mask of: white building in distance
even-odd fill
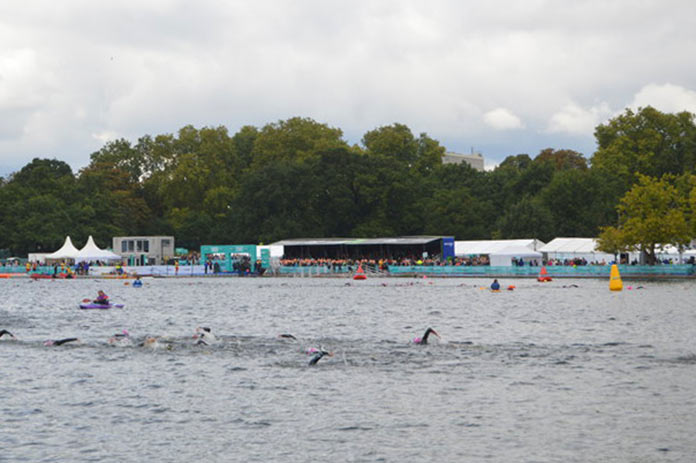
[[[480,171],[484,171],[484,160],[483,156],[479,153],[465,154],[456,153],[452,152],[446,152],[442,159],[443,164],[466,163],[470,166],[476,170]]]
[[[113,251],[117,254],[130,261],[128,265],[164,265],[168,258],[174,257],[175,253],[175,244],[173,236],[124,236],[112,238],[113,246]]]

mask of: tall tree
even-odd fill
[[[64,162],[53,159],[42,159],[36,158],[10,177],[9,181],[2,187],[0,200],[3,204],[0,220],[3,224],[4,233],[0,237],[0,248],[10,248],[14,253],[22,255],[33,251],[54,251],[62,243],[66,236],[74,232],[74,218],[70,213],[71,204],[76,200],[75,189],[75,178],[69,165]]]
[[[317,122],[309,118],[294,117],[290,119],[272,124],[268,124],[261,129],[254,141],[252,153],[252,165],[257,166],[262,166],[283,160],[303,160],[317,155],[321,152],[334,148],[340,148],[348,146],[342,137],[342,131]]]
[[[518,202],[507,209],[501,218],[497,221],[495,236],[501,238],[510,239],[533,238],[537,238],[543,241],[548,241],[554,237],[553,220],[551,213],[539,200],[529,197],[524,197]]]
[[[548,185],[541,190],[537,197],[546,207],[553,216],[553,232],[556,237],[595,237],[599,232],[600,227],[616,222],[616,207],[622,192],[622,183],[613,176],[603,171],[595,170],[581,170],[573,169],[556,172]]]
[[[362,142],[366,149],[368,155],[379,155],[394,158],[410,165],[414,164],[418,157],[419,151],[419,142],[414,137],[411,131],[406,125],[395,123],[389,126],[385,126],[366,132],[362,138]],[[428,147],[426,144],[423,148],[424,155]],[[423,139],[423,143],[427,144],[427,140]]]
[[[667,175],[660,179],[639,175],[637,184],[622,198],[618,207],[619,215],[619,224],[617,228],[607,227],[601,236],[603,240],[615,240],[617,235],[625,246],[641,250],[645,254],[648,264],[652,265],[656,264],[656,250],[659,246],[669,244],[677,246],[685,246],[691,239],[687,223],[685,205],[685,199],[671,182],[675,177]]]
[[[535,163],[547,162],[552,164],[557,171],[564,170],[570,170],[574,169],[581,170],[585,170],[588,168],[587,161],[582,154],[572,150],[566,149],[556,150],[552,148],[546,148],[540,152],[534,160]]]
[[[621,178],[628,189],[637,181],[639,175],[659,177],[665,174],[677,175],[693,172],[696,162],[696,128],[693,114],[684,111],[676,114],[663,113],[649,106],[636,111],[628,109],[624,113],[597,127],[595,132],[598,148],[591,160],[593,168],[603,169]]]

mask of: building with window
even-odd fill
[[[175,254],[175,244],[173,236],[133,236],[129,237],[113,237],[113,251],[121,256],[127,261],[129,265],[165,265],[167,258],[172,258]]]
[[[479,153],[463,154],[451,152],[446,152],[442,159],[443,164],[462,163],[466,163],[473,168],[480,171],[484,171],[484,160],[483,156]]]

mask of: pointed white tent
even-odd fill
[[[75,258],[76,262],[85,261],[106,261],[121,260],[122,257],[110,251],[100,249],[96,244],[92,236],[90,235],[87,242],[84,247],[80,250]]]
[[[46,255],[44,259],[54,260],[75,259],[79,251],[75,247],[72,242],[68,235],[62,247],[58,250],[53,253]]]

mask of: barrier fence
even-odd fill
[[[448,277],[484,277],[501,276],[534,277],[539,274],[541,267],[534,266],[514,267],[486,266],[389,266],[387,271],[380,271],[373,266],[364,266],[363,269],[367,275],[399,276],[422,275]],[[656,266],[620,265],[619,269],[622,276],[632,277],[687,277],[696,275],[696,266],[692,265],[665,264]],[[349,265],[333,267],[321,266],[287,266],[273,267],[266,272],[267,276],[277,275],[307,277],[337,274],[352,274],[358,267]],[[177,273],[175,266],[165,266],[123,267],[124,271],[130,274],[135,273],[142,275],[165,276],[193,276],[214,275],[210,270],[206,275],[204,266],[196,265],[192,266],[184,265],[180,266]],[[609,277],[610,266],[588,266],[546,266],[547,274],[551,277]],[[24,274],[27,270],[22,266],[0,266],[0,274]],[[89,269],[92,276],[109,274],[116,271],[114,267],[94,266]],[[31,273],[53,274],[53,267],[43,266]]]

